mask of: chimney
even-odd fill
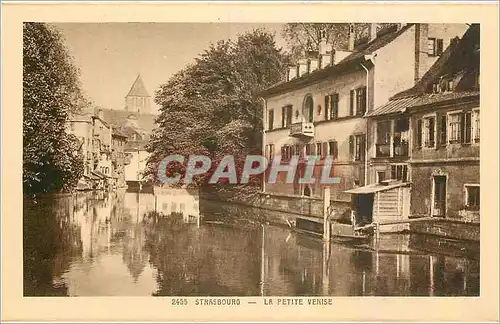
[[[376,23],[371,23],[369,27],[369,42],[373,41],[377,36],[377,30],[378,24]]]
[[[349,24],[349,29],[348,46],[348,50],[350,51],[354,51],[355,35],[355,33],[354,24]]]
[[[422,23],[424,24],[418,23],[415,26],[415,59],[414,82],[417,83],[421,78],[426,71],[430,68],[429,63],[427,52],[428,30],[428,24]]]
[[[305,59],[300,59],[298,63],[298,73],[297,77],[300,77],[306,73],[307,73],[307,60]]]
[[[288,68],[287,75],[287,81],[289,81],[297,77],[297,70],[296,66],[291,66]]]
[[[321,55],[325,55],[327,51],[327,47],[326,32],[325,30],[321,30],[320,33],[319,53]]]

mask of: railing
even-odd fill
[[[290,136],[299,136],[314,137],[314,124],[311,122],[298,122],[300,123],[291,124],[290,127]]]
[[[395,144],[394,145],[394,156],[408,156],[408,143],[406,142],[401,142],[403,143]]]
[[[393,147],[393,151],[392,156],[391,155],[390,144],[376,144],[376,157],[393,157],[393,156],[397,157],[401,157],[408,156],[408,144],[407,142],[404,142],[395,144],[394,142]]]
[[[376,157],[390,157],[390,144],[376,144]]]

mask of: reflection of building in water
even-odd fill
[[[263,230],[263,238],[261,258],[261,295],[307,295],[358,296],[389,296],[393,295],[408,296],[477,295],[479,286],[478,263],[464,258],[449,256],[430,256],[410,251],[408,247],[408,238],[401,235],[390,237],[383,244],[387,248],[377,251],[372,249],[332,243],[327,254],[323,255],[323,245],[320,240],[290,233],[266,225]],[[392,251],[388,249],[390,239],[393,245]]]
[[[136,223],[142,221],[143,217],[149,212],[154,211],[154,196],[150,194],[135,193],[131,192],[126,192],[124,195],[124,210],[128,217],[131,221]]]
[[[126,235],[123,240],[123,246],[122,259],[127,268],[136,283],[146,265],[148,259],[148,255],[144,248],[145,244],[144,229],[140,223],[135,223],[133,227],[128,230]]]
[[[199,202],[199,193],[196,191],[183,189],[161,188],[155,188],[155,203],[157,211],[165,215],[178,214],[182,214],[185,221],[189,221],[190,217],[198,219],[200,215]]]

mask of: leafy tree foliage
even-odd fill
[[[321,32],[324,31],[326,35],[326,42],[330,49],[334,48],[338,50],[347,50],[349,34],[349,23],[287,23],[282,30],[282,35],[285,39],[290,47],[291,55],[295,60],[302,56],[304,51],[311,50],[318,50],[321,39]],[[355,39],[359,41],[368,38],[369,23],[358,23],[354,25]],[[378,24],[380,28],[385,28],[395,24],[389,23]]]
[[[212,44],[193,64],[178,72],[156,92],[155,102],[161,106],[157,122],[159,126],[154,133],[147,149],[151,154],[148,164],[148,173],[156,179],[158,163],[169,154],[179,154],[187,157],[194,154],[209,156],[213,160],[212,169],[205,174],[194,179],[196,186],[206,184],[215,168],[224,155],[234,154],[239,176],[246,154],[261,154],[261,139],[263,104],[258,98],[258,92],[281,80],[287,63],[286,56],[276,47],[274,36],[263,30],[256,30],[239,36],[236,41],[220,41],[216,44]],[[171,176],[177,173],[184,173],[185,167],[171,162],[167,169],[167,175]]]
[[[80,145],[76,137],[66,132],[67,123],[69,114],[81,110],[87,103],[80,90],[80,85],[77,71],[68,52],[64,45],[61,34],[55,28],[43,23],[24,23],[23,28],[23,184],[24,192],[28,194],[68,191],[75,187],[83,172],[83,160],[79,152]]]

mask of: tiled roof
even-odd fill
[[[127,95],[127,97],[129,96],[148,97],[150,96],[145,87],[141,77],[142,76],[138,75],[132,86]]]
[[[390,101],[386,104],[366,114],[365,117],[370,117],[394,114],[403,113],[409,108],[424,106],[432,104],[465,98],[479,97],[479,91],[464,91],[460,92],[448,92],[432,94],[434,93],[428,93],[417,96],[394,99]]]
[[[368,117],[379,116],[384,115],[395,114],[404,112],[406,108],[412,105],[417,102],[421,98],[417,97],[407,97],[409,98],[395,99],[390,101],[386,104],[372,111],[368,112],[365,116]]]
[[[354,52],[346,57],[341,61],[338,64],[326,66],[325,68],[319,69],[288,81],[281,81],[262,91],[260,95],[264,97],[306,85],[333,75],[347,71],[351,71],[355,68],[360,68],[358,63],[364,62],[367,58],[366,56],[383,47],[390,43],[414,25],[413,24],[409,24],[399,30],[393,27],[389,28],[387,32],[383,33],[376,37],[373,41],[359,45],[356,47]]]
[[[393,96],[389,102],[368,113],[367,117],[379,116],[400,113],[411,107],[417,107],[454,100],[477,97],[479,100],[479,92],[474,85],[475,74],[479,71],[479,24],[472,24],[461,39],[449,46],[441,56],[416,84],[411,88],[403,91]],[[456,86],[452,92],[432,93],[432,85],[440,80],[443,77],[452,79]]]

